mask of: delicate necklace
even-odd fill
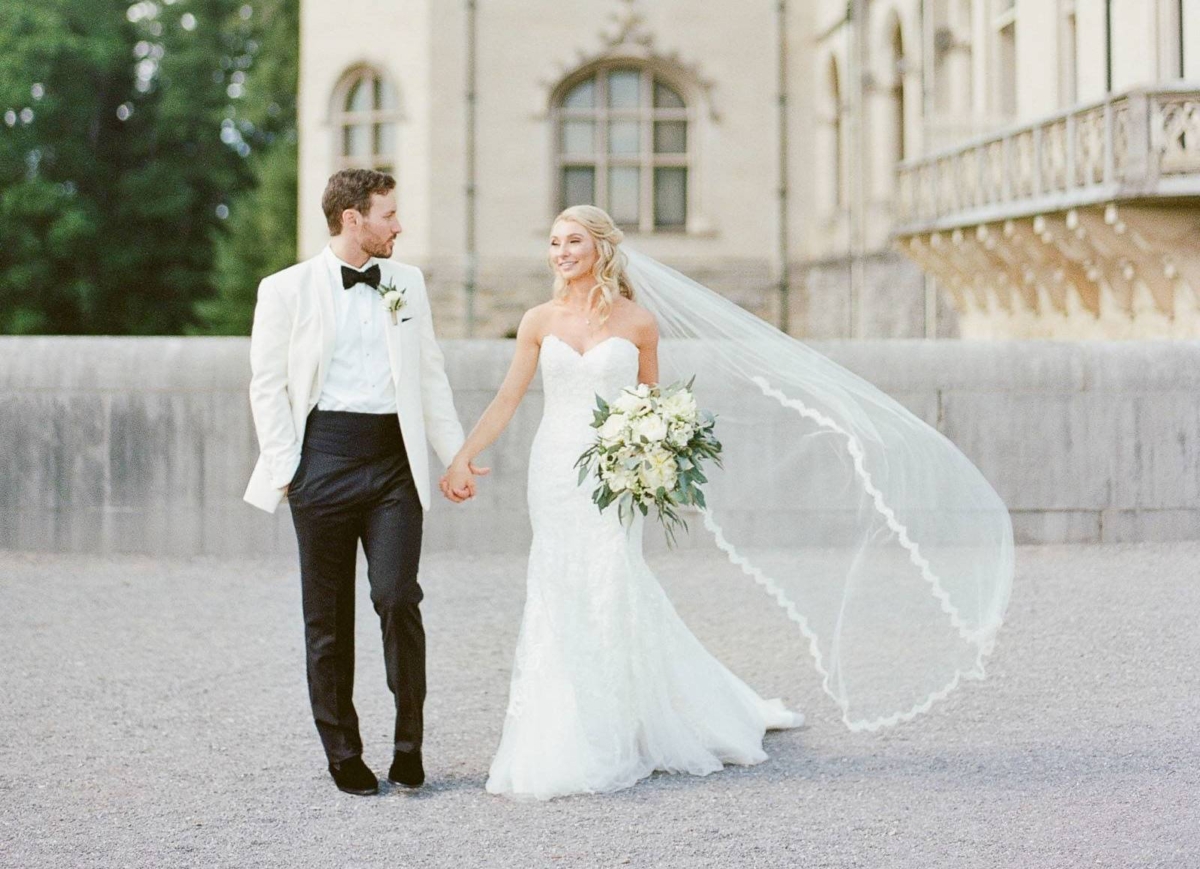
[[[590,327],[592,323],[591,313],[577,310],[574,306],[569,303],[564,301],[564,304],[573,315],[583,318],[586,325]]]

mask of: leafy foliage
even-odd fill
[[[215,295],[219,243],[229,230],[225,221],[235,196],[254,187],[253,146],[266,141],[248,121],[254,57],[260,50],[254,4],[245,0],[190,0],[186,3],[116,0],[41,0],[37,3],[0,3],[0,239],[0,333],[177,334],[197,322],[196,302]],[[289,93],[294,131],[294,87]]]
[[[250,332],[259,279],[294,263],[297,255],[297,116],[299,4],[291,0],[272,0],[255,5],[262,47],[256,56],[245,99],[240,106],[236,131],[254,151],[249,159],[256,184],[231,200],[226,230],[218,239],[215,277],[217,297],[199,301],[195,308],[202,325],[194,330],[212,334],[244,335]]]

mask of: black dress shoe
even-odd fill
[[[329,764],[329,771],[340,791],[354,795],[372,795],[378,793],[378,779],[359,757],[353,757],[343,761]]]
[[[388,777],[389,782],[411,788],[418,788],[424,783],[425,777],[422,761],[421,751],[417,749],[409,752],[396,751],[394,755],[394,760],[389,770]]]

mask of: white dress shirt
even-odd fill
[[[393,383],[385,331],[388,314],[379,293],[367,284],[360,283],[348,289],[343,289],[341,267],[355,268],[343,261],[327,246],[323,253],[327,262],[334,302],[336,328],[334,349],[317,407],[322,410],[381,414],[397,412],[396,394]],[[363,271],[377,262],[373,258],[355,271]]]

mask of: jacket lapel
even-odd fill
[[[336,318],[334,307],[332,280],[324,252],[313,260],[314,266],[311,285],[315,293],[321,328],[321,352],[318,373],[318,383],[323,384],[335,348],[336,332]]]
[[[402,350],[403,340],[401,336],[400,318],[398,315],[396,324],[392,324],[392,314],[385,311],[385,331],[389,361],[394,385],[399,386],[402,367]],[[390,272],[385,260],[376,260],[380,263],[384,282],[390,282],[396,284],[395,276]]]

